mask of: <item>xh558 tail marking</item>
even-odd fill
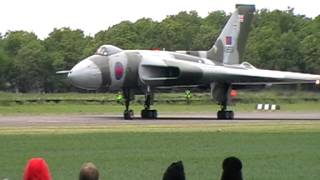
[[[255,5],[236,5],[236,10],[231,16],[212,48],[208,51],[181,51],[175,52],[143,50],[123,50],[117,47],[110,45],[104,45],[99,48],[95,54],[81,61],[69,71],[61,71],[61,73],[67,73],[70,80],[73,85],[82,89],[95,90],[103,87],[112,90],[122,90],[125,100],[125,104],[124,119],[131,119],[133,116],[133,111],[129,109],[130,102],[136,94],[145,94],[145,99],[144,108],[141,112],[141,118],[157,118],[157,111],[150,108],[153,101],[154,90],[161,87],[206,85],[211,87],[211,92],[213,96],[221,106],[221,110],[217,114],[218,119],[233,119],[234,115],[233,111],[228,111],[227,106],[230,99],[229,95],[231,90],[232,85],[250,85],[300,83],[319,83],[320,75],[298,73],[258,69],[247,62],[239,63],[243,54],[251,23],[255,9]]]

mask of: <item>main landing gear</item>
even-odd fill
[[[145,97],[144,109],[141,112],[141,118],[146,119],[156,119],[158,115],[157,110],[151,110],[150,108],[152,100],[152,98],[151,94],[146,94]]]
[[[221,105],[221,110],[217,112],[217,119],[228,120],[234,119],[234,112],[232,111],[228,111],[227,109],[227,105],[225,104],[223,105]]]
[[[233,97],[230,97],[231,88],[231,84],[219,83],[215,83],[217,84],[211,84],[211,91],[212,95],[218,102],[218,103],[221,107],[221,108],[217,113],[217,119],[226,120],[230,120],[234,118],[234,112],[229,110],[227,110],[227,105],[230,104],[231,98]]]

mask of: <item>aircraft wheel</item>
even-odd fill
[[[228,120],[229,119],[230,120],[234,118],[234,112],[232,111],[218,111],[217,115],[217,119]]]
[[[234,112],[232,111],[226,111],[226,119],[232,120],[234,117]]]
[[[152,118],[155,119],[157,119],[158,115],[157,110],[151,110],[152,114]]]
[[[217,119],[225,119],[225,111],[218,111],[217,114]]]
[[[147,110],[143,109],[145,110],[141,110],[141,117],[142,119],[146,119],[147,117]]]
[[[133,110],[129,109],[131,110],[125,110],[124,113],[124,119],[129,120],[131,120],[133,118],[134,114]]]
[[[145,109],[141,111],[141,118],[146,119],[156,119],[157,117],[157,111],[155,110],[147,110]]]
[[[233,119],[234,118],[234,114],[233,111],[227,111],[228,117],[227,119]]]

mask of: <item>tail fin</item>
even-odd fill
[[[212,48],[207,52],[207,58],[212,60],[226,64],[238,64],[243,55],[250,28],[251,23],[253,18],[253,14],[255,10],[255,6],[251,5],[237,4],[236,6],[236,10],[231,16]]]

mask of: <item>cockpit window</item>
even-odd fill
[[[115,54],[122,51],[123,50],[119,48],[112,45],[104,45],[100,46],[96,52],[97,55],[108,56]]]
[[[108,55],[107,48],[102,46],[103,47],[98,48],[98,51],[97,49],[96,54],[101,55],[107,56]]]

